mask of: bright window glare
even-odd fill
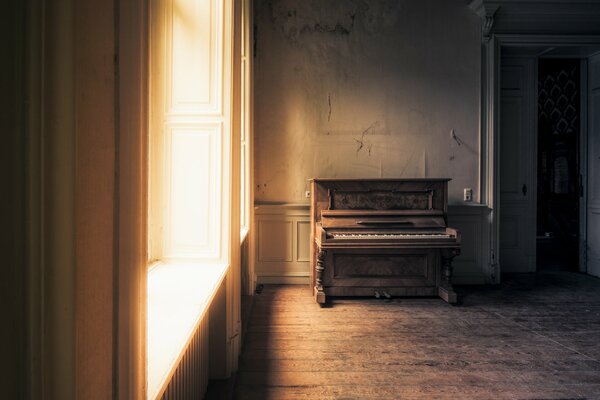
[[[160,264],[150,270],[148,276],[147,330],[148,390],[148,399],[154,399],[167,379],[184,347],[194,332],[198,323],[204,316],[213,295],[225,276],[226,265],[170,264]]]

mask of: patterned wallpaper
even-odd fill
[[[545,133],[558,134],[577,134],[579,130],[579,64],[578,60],[543,60],[540,64],[540,71],[538,85],[539,91],[538,106],[540,129],[546,129]]]

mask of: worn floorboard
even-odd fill
[[[331,306],[322,308],[313,302],[309,288],[305,286],[271,285],[255,296],[253,310],[246,328],[244,346],[234,390],[236,398],[243,399],[600,399],[600,279],[574,273],[547,272],[506,277],[500,288],[460,287],[462,305],[451,306],[436,298],[399,298],[390,300],[338,298],[333,300]]]

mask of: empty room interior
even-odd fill
[[[7,258],[0,291],[3,399],[600,399],[600,0],[162,0],[25,0],[5,5],[2,15],[2,181],[2,246]]]

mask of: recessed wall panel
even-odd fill
[[[588,213],[587,252],[587,273],[596,276],[600,277],[600,248],[597,243],[600,243],[600,209],[591,209]]]
[[[292,221],[260,220],[258,224],[259,261],[277,261],[292,262],[293,226]]]
[[[589,135],[589,139],[590,143],[588,143],[589,153],[589,163],[588,172],[589,176],[588,181],[590,183],[589,192],[589,201],[592,205],[597,207],[600,206],[600,179],[597,177],[600,173],[600,133],[600,107],[600,88],[599,88],[592,91],[590,101],[591,106],[590,108],[591,128],[594,133]]]
[[[500,131],[505,134],[500,137],[501,146],[500,150],[506,159],[511,159],[515,161],[511,163],[505,163],[502,167],[500,172],[501,176],[500,182],[501,188],[501,192],[505,197],[507,194],[514,195],[518,195],[521,183],[519,180],[520,176],[519,169],[520,164],[516,158],[521,156],[519,153],[520,145],[519,141],[522,122],[522,100],[518,97],[512,98],[504,98],[501,103],[502,111],[507,115],[511,116],[511,118],[505,118],[501,120],[501,127]]]
[[[258,205],[254,208],[255,268],[258,283],[308,283],[310,254],[310,228],[309,205],[287,204],[278,205],[270,204],[268,205]]]
[[[503,222],[500,226],[500,245],[504,248],[517,248],[519,244],[518,240],[520,231],[518,216],[512,215],[506,215],[502,217],[504,218]]]
[[[221,30],[219,26],[222,19],[219,2],[208,0],[173,0],[170,28],[171,40],[167,40],[168,67],[170,71],[171,85],[168,85],[168,95],[167,114],[220,113],[220,102],[218,96],[217,85],[220,81],[221,59]]]
[[[176,126],[168,129],[166,148],[169,150],[166,164],[169,189],[169,197],[166,202],[169,216],[166,226],[166,240],[165,247],[167,257],[175,258],[182,257],[203,257],[215,255],[218,251],[219,229],[218,218],[220,211],[217,197],[220,192],[218,183],[220,175],[219,150],[219,138],[220,130],[218,126],[198,126],[194,127],[184,126]]]
[[[297,252],[295,261],[302,262],[310,262],[310,221],[296,221],[296,232]]]

